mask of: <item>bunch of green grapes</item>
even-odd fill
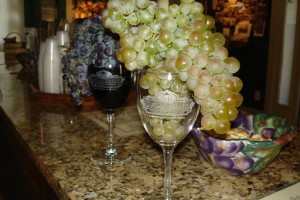
[[[203,13],[204,8],[202,4],[193,0],[182,0],[180,5],[175,4],[171,5],[167,8],[159,8],[155,1],[145,0],[109,0],[102,20],[103,26],[120,35],[120,43],[121,47],[116,54],[119,61],[125,63],[126,68],[130,71],[147,67],[150,68],[163,68],[165,71],[178,73],[179,79],[183,82],[187,89],[194,93],[194,101],[201,105],[202,123],[202,128],[206,130],[213,130],[219,134],[223,134],[230,130],[230,122],[236,118],[238,113],[237,107],[241,105],[244,97],[239,93],[243,85],[241,79],[233,75],[240,69],[240,63],[236,58],[228,56],[228,50],[224,47],[225,41],[224,36],[220,33],[214,32],[215,23],[214,18]]]

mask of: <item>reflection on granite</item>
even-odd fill
[[[126,200],[147,199],[152,200],[161,199],[161,193],[163,185],[163,161],[161,149],[148,137],[146,133],[138,136],[116,137],[116,144],[125,144],[127,151],[132,153],[132,163],[116,166],[96,166],[91,163],[90,158],[93,153],[106,144],[105,131],[93,121],[83,116],[80,111],[66,105],[54,104],[44,104],[36,101],[29,90],[28,82],[18,80],[18,73],[13,73],[7,68],[0,66],[0,86],[4,97],[2,105],[8,117],[12,120],[20,134],[20,143],[26,143],[25,148],[31,153],[35,163],[55,191],[61,199],[84,200],[103,199]],[[174,199],[187,200],[192,199],[227,200],[252,200],[282,186],[300,180],[300,141],[298,136],[290,145],[285,147],[277,159],[269,166],[257,174],[238,177],[226,175],[222,170],[212,167],[200,157],[191,134],[177,147],[174,154],[172,187],[174,191]]]

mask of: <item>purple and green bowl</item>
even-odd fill
[[[264,113],[254,115],[239,111],[239,115],[232,123],[232,127],[229,133],[238,132],[245,132],[248,138],[226,139],[212,136],[200,128],[201,117],[197,120],[192,131],[196,144],[202,156],[213,166],[224,169],[231,175],[239,175],[256,173],[268,166],[279,154],[281,150],[287,143],[291,141],[295,133],[294,127],[286,123],[285,119],[278,116],[264,114]],[[252,138],[260,138],[260,140],[255,140]]]

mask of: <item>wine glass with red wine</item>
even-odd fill
[[[88,70],[88,79],[90,88],[95,99],[106,112],[109,129],[107,147],[103,151],[99,151],[94,155],[92,156],[91,160],[95,163],[99,165],[110,165],[120,163],[125,163],[131,160],[131,156],[119,146],[117,151],[117,148],[114,144],[114,136],[113,129],[115,114],[116,109],[121,108],[128,96],[132,86],[132,81],[131,72],[127,70],[123,64],[118,62],[114,54],[113,47],[110,47],[110,43],[106,41],[110,38],[105,38],[105,44],[99,44],[98,57],[94,64],[89,65]]]

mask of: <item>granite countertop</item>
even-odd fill
[[[98,149],[106,145],[105,130],[96,123],[82,114],[83,110],[77,110],[68,105],[51,103],[43,103],[36,100],[29,88],[29,80],[33,80],[37,77],[30,70],[17,65],[8,68],[0,64],[0,88],[3,94],[2,108],[6,114],[13,122],[19,133],[19,140],[27,145],[23,146],[31,153],[34,161],[53,189],[62,200],[105,199],[127,200],[146,199],[152,200],[161,199],[161,193],[163,186],[163,159],[161,150],[148,136],[145,132],[139,135],[116,136],[116,144],[124,144],[126,149],[132,156],[132,161],[126,164],[115,166],[95,166],[90,159],[92,154]],[[191,134],[174,151],[172,186],[174,191],[174,199],[186,200],[191,199],[228,200],[253,200],[280,187],[300,180],[300,138],[296,137],[293,142],[286,146],[277,159],[269,166],[257,174],[238,177],[228,175],[221,170],[213,167],[200,157]]]

